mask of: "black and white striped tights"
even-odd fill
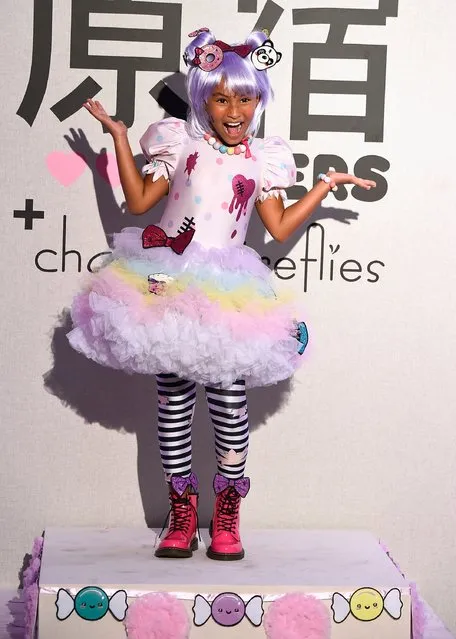
[[[192,456],[191,433],[196,397],[196,383],[181,379],[172,374],[159,374],[157,378],[158,402],[158,433],[161,457],[165,474],[168,476],[174,474],[186,476],[190,474]],[[238,479],[244,475],[249,439],[249,431],[247,405],[244,381],[236,381],[231,387],[224,389],[205,387],[206,397],[215,435],[215,445],[218,473],[230,479]]]

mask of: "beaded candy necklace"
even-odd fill
[[[209,133],[204,134],[204,138],[208,143],[211,146],[216,150],[223,154],[234,155],[239,155],[245,153],[246,160],[251,157],[251,153],[249,145],[254,136],[249,136],[243,139],[241,143],[233,147],[232,146],[228,146],[219,141],[216,137]]]

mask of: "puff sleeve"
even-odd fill
[[[187,141],[187,135],[184,121],[176,118],[166,118],[150,125],[140,139],[140,145],[147,162],[142,169],[143,175],[151,174],[154,182],[162,176],[169,181],[173,178],[175,169],[181,152],[184,145]]]
[[[277,136],[264,139],[264,152],[261,183],[261,191],[256,201],[263,201],[270,196],[281,197],[284,201],[288,198],[284,189],[294,185],[296,180],[296,167],[293,155],[291,149],[283,139]]]

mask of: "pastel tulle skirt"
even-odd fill
[[[75,297],[71,311],[74,328],[67,336],[73,348],[102,365],[126,371],[146,374],[169,373],[206,385],[228,386],[238,379],[244,379],[247,387],[265,386],[287,378],[299,367],[307,340],[307,330],[304,323],[297,320],[293,303],[276,295],[271,285],[271,272],[255,251],[247,247],[205,248],[193,240],[180,256],[167,247],[142,248],[141,229],[128,227],[114,237],[114,251],[103,267],[89,278],[82,292]]]

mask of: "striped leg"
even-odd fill
[[[222,389],[210,387],[206,387],[206,396],[209,410],[215,433],[215,443],[218,469],[218,473],[230,479],[243,478],[248,450],[249,434],[247,403],[244,381],[239,380],[227,389]]]
[[[161,457],[164,471],[167,476],[174,474],[185,476],[190,475],[192,456],[191,430],[196,398],[195,382],[181,379],[172,374],[158,374],[157,379],[158,401],[158,435]]]

